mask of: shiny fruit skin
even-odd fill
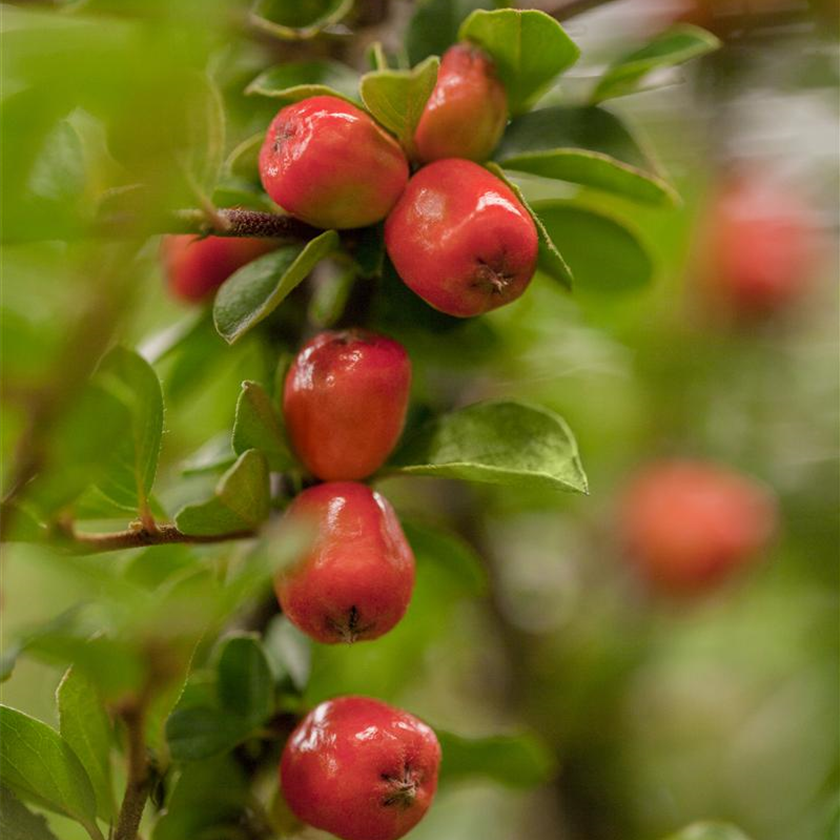
[[[535,271],[538,251],[537,231],[532,218],[510,189],[499,179],[477,164],[461,159],[445,159],[424,167],[412,178],[387,220],[385,230],[386,249],[398,274],[409,287],[434,308],[457,317],[475,316],[511,302],[524,292]]]
[[[436,789],[441,753],[440,746],[432,729],[412,715],[374,699],[355,696],[346,696],[321,703],[306,716],[289,738],[281,758],[280,775],[283,794],[293,813],[301,820],[345,840],[397,840],[417,824],[431,805]]]
[[[626,549],[641,572],[654,586],[673,593],[692,593],[712,588],[753,559],[760,550],[766,547],[776,528],[777,517],[774,499],[766,488],[749,478],[719,465],[699,461],[672,460],[652,464],[638,474],[626,491],[620,513],[620,526]]]
[[[403,616],[409,604],[415,578],[414,556],[393,509],[388,501],[365,485],[353,482],[332,482],[317,485],[305,490],[294,499],[286,516],[315,529],[314,543],[297,562],[280,570],[275,580],[275,590],[284,613],[294,625],[317,641],[328,644],[378,638],[395,626]]]
[[[456,44],[443,54],[436,85],[421,116],[414,138],[415,146],[420,160],[427,162],[448,158],[463,158],[478,162],[488,160],[499,141],[507,122],[507,96],[504,86],[498,78],[492,61],[482,50],[467,44]]]
[[[411,364],[405,349],[393,339],[362,330],[323,331],[305,345],[293,362],[285,379],[283,407],[287,430],[296,453],[308,469],[319,478],[326,481],[362,479],[374,473],[384,462],[394,447],[402,431],[408,404],[411,379]]]
[[[807,291],[819,249],[816,230],[804,205],[794,195],[783,193],[754,173],[732,177],[724,183],[709,208],[703,241],[703,269],[704,291],[713,309],[746,320],[759,319],[787,310]]]
[[[328,229],[358,228],[374,224],[385,217],[404,188],[408,177],[408,164],[400,145],[366,113],[344,100],[330,96],[315,96],[285,107],[276,115],[269,128],[259,156],[259,167],[262,183],[270,197],[288,213],[316,227]]]
[[[214,292],[230,275],[249,262],[277,248],[279,244],[276,240],[255,238],[210,236],[203,238],[188,234],[164,236],[161,243],[161,255],[168,287],[173,295],[187,302],[200,302]]]

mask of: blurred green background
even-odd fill
[[[413,356],[416,406],[432,411],[500,395],[547,405],[564,416],[576,434],[591,486],[588,498],[397,477],[380,483],[403,517],[442,522],[471,542],[486,563],[490,585],[482,595],[432,568],[423,572],[409,623],[380,644],[315,652],[307,700],[357,690],[389,699],[443,728],[467,735],[529,730],[546,743],[557,771],[535,791],[457,778],[443,785],[436,805],[410,838],[458,840],[655,840],[696,819],[727,819],[758,840],[816,840],[837,835],[838,811],[838,399],[837,258],[838,52],[830,20],[798,8],[728,32],[723,50],[612,106],[645,136],[685,201],[678,210],[646,209],[598,195],[597,202],[635,227],[656,261],[655,279],[646,287],[612,295],[585,286],[573,296],[541,276],[516,304],[439,334],[409,317],[388,324]],[[358,4],[352,37],[341,23],[317,39],[286,43],[247,25],[245,4],[234,2],[91,0],[85,3],[21,3],[2,6],[3,69],[2,460],[7,476],[39,410],[71,400],[97,359],[114,340],[140,348],[191,314],[166,296],[157,260],[157,239],[81,239],[73,235],[106,198],[154,223],[156,208],[196,206],[209,147],[222,156],[266,125],[278,103],[241,92],[261,69],[284,60],[331,55],[361,67],[365,45],[378,37],[395,51],[415,9],[407,2]],[[779,495],[783,527],[770,553],[745,577],[703,598],[675,602],[647,591],[624,562],[615,527],[615,499],[634,468],[663,454],[709,457],[761,478]],[[825,253],[803,299],[785,315],[741,328],[715,322],[698,302],[694,282],[696,220],[726,166],[751,161],[808,202],[826,239]],[[167,399],[159,499],[169,512],[211,488],[218,474],[181,475],[182,461],[229,428],[242,379],[271,383],[286,319],[300,318],[301,301],[271,322],[278,341],[254,333],[231,349],[202,323],[178,349],[155,362]],[[43,546],[6,545],[2,553],[2,631],[7,640],[97,592]],[[667,25],[675,3],[621,0],[571,18],[564,24],[584,56],[546,100],[568,101],[606,63]],[[2,690],[2,701],[51,723],[60,667],[24,658]],[[185,119],[192,109],[210,112],[218,103],[201,80],[209,67],[228,116],[224,138]],[[557,184],[532,178],[520,182],[530,199],[558,195]],[[50,821],[61,839],[83,836],[58,816]],[[103,561],[118,566],[131,558],[112,554]],[[224,549],[202,549],[214,562]]]

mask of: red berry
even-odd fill
[[[283,407],[287,428],[294,448],[306,467],[316,476],[327,481],[361,479],[375,472],[390,454],[402,431],[408,403],[412,364],[401,344],[386,337],[361,330],[320,333],[301,350],[287,374],[284,391]]]
[[[466,160],[448,159],[435,162],[420,170],[411,180],[385,223],[385,240],[388,253],[400,277],[411,289],[432,306],[448,314],[463,317],[474,316],[511,302],[524,292],[536,268],[538,241],[536,227],[530,215],[513,193],[502,181],[477,164]]]
[[[169,289],[176,296],[186,301],[195,302],[203,300],[213,292],[232,274],[244,265],[264,254],[277,248],[279,243],[275,240],[252,238],[210,236],[203,238],[192,235],[170,235],[164,237],[161,244],[161,255]]]
[[[345,840],[394,840],[403,836],[420,821],[430,806],[436,790],[441,751],[433,730],[417,718],[377,700],[355,696],[346,696],[322,703],[309,713],[291,735],[284,749],[280,765],[281,786],[288,805],[300,820]]]
[[[766,489],[749,478],[717,465],[696,461],[677,460],[653,464],[640,473],[626,491],[621,511],[620,525],[627,549],[642,572],[651,582],[671,591],[695,591],[713,586],[744,565],[766,546],[777,524],[774,500]]]
[[[292,623],[315,640],[325,643],[350,642],[377,638],[395,626],[406,612],[411,596],[415,575],[414,557],[394,511],[388,501],[365,485],[352,482],[336,482],[317,485],[304,491],[294,499],[287,514],[295,520],[314,526],[316,535],[313,546],[296,563],[281,570],[274,583],[281,608]]]
[[[260,154],[259,167],[263,185],[271,198],[291,215],[320,228],[356,228],[374,224],[385,217],[404,188],[408,177],[408,163],[397,141],[383,130],[368,114],[344,100],[330,96],[316,96],[283,108],[272,121]]]
[[[718,309],[742,317],[758,317],[785,310],[807,289],[817,250],[816,232],[806,207],[795,196],[787,192],[783,193],[760,177],[745,173],[726,182],[713,201],[708,212],[701,257],[704,287],[712,304]]]
[[[464,158],[479,162],[488,159],[499,141],[507,121],[507,95],[504,87],[497,77],[492,60],[481,49],[465,44],[459,44],[452,47],[443,55],[436,85],[426,105],[415,134],[415,144],[420,159],[427,162],[447,158]]]

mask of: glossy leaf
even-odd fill
[[[658,36],[646,46],[627,55],[611,65],[601,78],[592,95],[592,101],[597,102],[635,92],[648,74],[660,68],[675,66],[718,49],[720,45],[720,40],[707,31],[695,26],[684,24],[672,28]]]
[[[115,503],[135,510],[147,508],[157,469],[163,431],[163,397],[160,381],[150,364],[137,353],[122,347],[116,347],[102,360],[95,379],[123,402],[130,415],[130,427],[113,452],[111,466],[106,477],[98,482],[98,488]]]
[[[24,800],[28,800],[45,808],[68,816],[83,824],[86,828],[95,827],[96,801],[94,790],[83,766],[68,743],[51,727],[21,712],[5,706],[0,706],[0,782]]]
[[[214,497],[205,502],[186,506],[176,515],[176,524],[183,533],[198,536],[209,536],[253,530],[267,518],[269,511],[269,472],[265,456],[256,450],[248,450],[241,455],[236,462],[221,478],[216,488]]]
[[[94,685],[81,671],[71,668],[65,674],[56,692],[60,734],[74,751],[86,770],[96,796],[97,816],[106,821],[111,821],[116,814],[111,773],[110,752],[112,741],[112,728],[101,699]]]
[[[286,442],[282,419],[264,388],[256,382],[244,381],[238,398],[232,437],[232,444],[234,452],[241,454],[250,449],[256,449],[265,454],[270,470],[281,472],[295,465],[295,461]]]
[[[246,88],[245,93],[275,98],[288,103],[295,102],[308,97],[322,95],[333,95],[359,103],[359,74],[347,65],[334,61],[301,61],[283,64],[267,69],[254,79]]]
[[[445,51],[458,40],[458,31],[463,21],[476,9],[492,9],[505,4],[491,0],[423,0],[418,3],[408,27],[405,40],[409,60],[415,64],[432,55],[442,56]]]
[[[489,53],[506,88],[510,111],[515,114],[525,111],[559,74],[576,62],[580,52],[556,20],[541,11],[533,10],[501,9],[493,11],[477,10],[470,15],[460,28],[459,39],[473,42]]]
[[[273,713],[273,678],[266,654],[258,638],[252,634],[228,638],[223,644],[217,666],[219,700],[223,708],[246,720],[254,727],[262,723]]]
[[[316,36],[326,28],[342,20],[352,8],[354,0],[277,0],[256,0],[251,12],[250,21],[256,27],[274,36],[284,40],[305,40]]]
[[[178,708],[171,714],[166,723],[166,737],[173,760],[177,762],[187,762],[196,761],[212,757],[228,751],[247,738],[254,727],[249,721],[228,711],[208,706],[195,706],[184,708]]]
[[[573,435],[562,418],[546,409],[514,402],[479,403],[436,418],[409,438],[390,463],[401,473],[516,486],[540,486],[549,489],[586,493],[587,484]]]
[[[216,330],[231,345],[270,314],[309,273],[319,261],[330,253],[338,245],[338,235],[333,231],[326,231],[305,245],[291,245],[280,248],[253,261],[237,271],[223,284],[215,298],[213,313]]]
[[[43,815],[33,813],[5,786],[0,785],[0,836],[5,840],[57,840],[56,835],[52,833]]]
[[[667,840],[749,840],[748,836],[736,827],[730,824],[714,822],[699,822],[692,824],[673,834],[668,836]]]
[[[485,166],[508,185],[531,216],[537,229],[539,241],[538,262],[538,268],[570,289],[573,283],[573,272],[558,248],[539,215],[534,210],[517,184],[508,178],[505,172],[496,164],[489,161]]]
[[[618,220],[581,206],[564,202],[547,201],[534,203],[534,210],[538,213],[550,235],[568,260],[575,277],[577,291],[604,294],[617,294],[635,291],[651,281],[654,270],[653,261],[646,248],[630,228]]]
[[[373,71],[364,75],[360,83],[360,90],[363,102],[374,117],[386,128],[396,136],[409,155],[413,155],[415,130],[427,101],[435,86],[439,67],[439,58],[430,57],[411,70],[402,71],[394,70]]]
[[[504,735],[479,738],[466,738],[444,731],[436,730],[445,759],[441,766],[441,779],[443,783],[471,777],[485,777],[504,785],[515,788],[531,788],[543,784],[550,779],[556,769],[555,759],[545,745],[532,735]]]

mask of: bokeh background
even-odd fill
[[[551,780],[532,791],[472,779],[443,785],[438,802],[411,840],[656,840],[696,819],[728,819],[756,840],[822,840],[838,832],[838,405],[838,53],[833,9],[791,0],[693,3],[615,0],[564,21],[584,57],[547,97],[568,102],[610,61],[679,18],[703,22],[725,41],[721,51],[670,73],[649,90],[612,103],[646,138],[685,201],[678,210],[642,209],[611,198],[610,209],[633,223],[656,260],[652,284],[614,294],[584,287],[572,296],[540,278],[519,302],[439,336],[408,318],[397,328],[415,363],[415,405],[432,410],[495,396],[513,396],[549,406],[563,415],[575,432],[592,488],[588,498],[394,478],[380,485],[402,514],[444,522],[470,542],[486,563],[490,584],[483,594],[425,575],[410,623],[375,646],[314,652],[307,700],[353,690],[384,697],[447,729],[466,735],[528,730],[547,745]],[[144,181],[143,194],[128,192],[135,209],[194,205],[193,186],[170,161],[170,149],[219,142],[224,152],[265,126],[277,105],[240,92],[262,68],[285,59],[332,54],[360,66],[365,45],[376,38],[395,48],[415,9],[411,2],[365,3],[354,32],[288,46],[245,27],[242,3],[91,1],[87,3],[24,3],[3,5],[3,67],[2,458],[8,475],[38,416],[72,396],[98,356],[116,338],[155,357],[162,331],[193,316],[165,294],[154,237],[138,250],[105,239],[60,241],[106,190]],[[782,527],[770,551],[743,575],[702,597],[673,599],[650,590],[626,562],[616,528],[616,501],[633,471],[651,459],[671,455],[710,458],[755,476],[778,493]],[[698,290],[698,224],[727,171],[747,165],[807,209],[820,233],[819,253],[801,296],[775,316],[736,324],[711,312]],[[199,322],[190,341],[156,361],[167,405],[160,498],[167,511],[211,488],[218,474],[181,470],[185,460],[229,431],[241,380],[271,381],[278,347],[253,337],[230,348]],[[95,587],[42,546],[3,546],[2,631],[6,640],[96,594]],[[52,723],[60,667],[25,657],[2,688],[2,701]],[[228,115],[227,138],[183,138],[184,112],[207,105],[195,71],[212,65]],[[523,178],[528,197],[552,197],[558,185]],[[69,822],[51,819],[61,838],[82,837]],[[102,563],[125,564],[132,558],[115,554]],[[210,563],[228,549],[205,549]],[[107,139],[102,119],[119,126]],[[108,195],[118,208],[127,190]]]

